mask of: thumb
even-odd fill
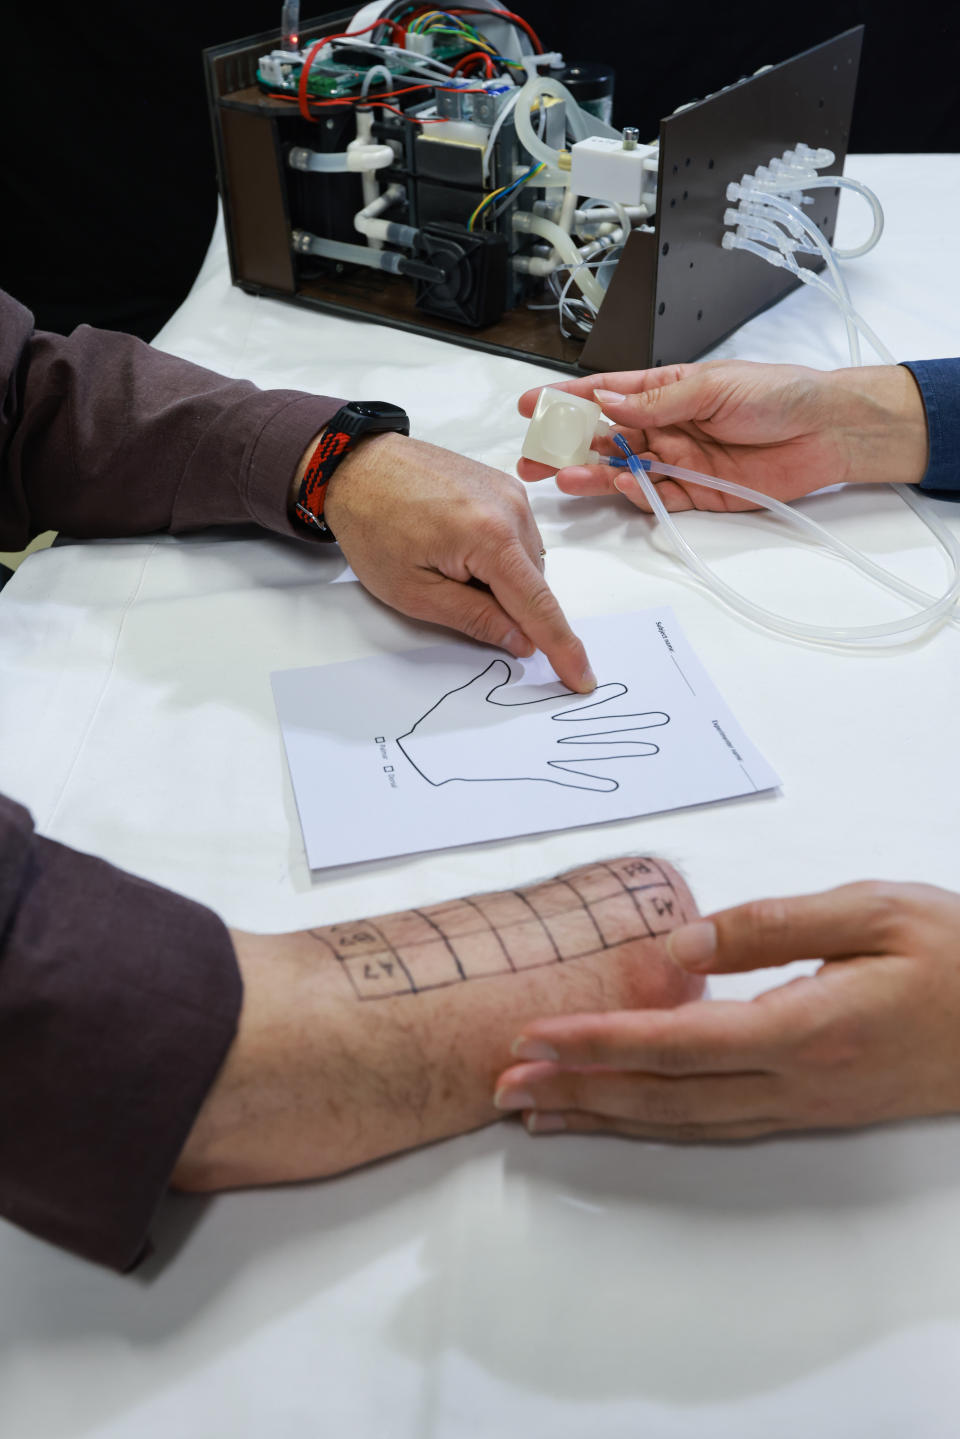
[[[855,883],[813,895],[755,901],[714,914],[710,918],[677,928],[668,936],[667,947],[671,958],[684,969],[695,972],[736,972],[778,966],[802,959],[821,958],[834,960],[888,952],[890,937],[889,885]]]
[[[686,423],[703,418],[704,412],[716,406],[710,376],[700,371],[628,394],[622,394],[613,390],[596,389],[593,396],[601,406],[605,415],[615,423],[626,428],[651,429]]]

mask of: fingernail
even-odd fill
[[[559,1058],[558,1054],[554,1048],[543,1041],[520,1038],[516,1039],[511,1047],[511,1054],[518,1059],[536,1061],[558,1062]]]
[[[589,693],[594,691],[597,687],[598,681],[591,667],[588,665],[584,670],[581,677],[581,693]]]
[[[610,390],[602,389],[595,389],[593,393],[598,403],[602,405],[622,403],[626,398],[624,394]]]
[[[534,1111],[526,1117],[524,1122],[528,1133],[535,1134],[557,1133],[567,1129],[567,1123],[563,1115],[555,1112],[540,1112]]]
[[[717,933],[715,923],[708,921],[701,921],[678,928],[669,934],[666,941],[667,951],[672,960],[683,967],[693,969],[708,968],[716,956],[717,942]]]
[[[507,1086],[497,1090],[494,1096],[494,1106],[501,1110],[510,1110],[533,1109],[535,1102],[531,1094],[520,1090],[511,1090]]]

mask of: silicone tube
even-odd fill
[[[857,258],[867,253],[877,244],[883,233],[884,221],[882,206],[876,194],[863,183],[843,176],[816,176],[804,177],[796,188],[804,191],[815,188],[845,188],[860,194],[869,203],[873,216],[873,228],[867,239],[861,245],[847,249],[834,248],[834,254],[841,259]],[[768,196],[774,189],[777,181],[756,181],[755,189]]]
[[[581,267],[584,258],[569,233],[553,222],[525,211],[514,214],[513,222],[515,229],[537,234],[550,242],[564,263],[572,267]],[[573,271],[576,283],[586,298],[598,310],[604,298],[604,289],[587,268],[578,268]]]
[[[580,115],[580,108],[571,92],[561,83],[548,77],[533,74],[518,93],[514,109],[514,122],[518,141],[535,160],[545,163],[546,170],[539,180],[540,184],[570,186],[570,172],[560,168],[560,152],[545,143],[535,132],[531,120],[531,109],[541,96],[548,95],[566,102],[566,123],[577,139],[586,138],[587,131]]]
[[[679,556],[709,588],[731,608],[757,624],[796,639],[839,645],[858,645],[932,626],[951,612],[960,594],[960,546],[952,533],[907,486],[894,486],[939,542],[953,570],[947,591],[935,599],[905,582],[843,542],[807,516],[788,505],[741,485],[655,460],[638,459],[622,435],[613,436],[632,475]],[[826,544],[831,550],[889,590],[924,607],[914,614],[881,624],[855,627],[805,625],[770,611],[745,598],[715,574],[687,542],[647,476],[650,471],[734,495],[765,508]]]

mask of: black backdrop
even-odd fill
[[[52,0],[39,13],[22,4],[4,18],[0,96],[0,284],[34,309],[40,326],[66,332],[81,321],[152,336],[186,294],[206,249],[215,213],[215,181],[200,54],[201,49],[279,25],[280,0],[168,0],[161,6]],[[616,121],[639,126],[643,138],[654,136],[660,115],[860,22],[867,26],[851,151],[960,151],[960,17],[952,5],[919,0],[907,7],[848,0],[786,5],[757,0],[740,5],[609,3],[592,6],[517,0],[549,48],[562,49],[568,59],[613,61],[617,77]],[[343,4],[304,5],[304,15],[343,9]]]

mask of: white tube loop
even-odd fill
[[[952,572],[949,586],[937,600],[899,578],[843,542],[806,515],[773,498],[728,481],[655,460],[639,460],[622,435],[614,435],[614,442],[625,456],[629,470],[680,558],[695,572],[705,585],[729,606],[752,621],[791,638],[837,645],[858,645],[930,627],[950,613],[960,596],[960,546],[953,534],[907,486],[894,486],[933,534],[950,562]],[[808,534],[812,534],[837,554],[888,590],[923,607],[914,614],[881,624],[855,627],[822,626],[803,624],[767,610],[744,597],[718,577],[688,543],[648,477],[649,471],[733,495],[767,509]]]
[[[546,144],[534,131],[531,119],[531,110],[543,96],[550,96],[565,102],[566,125],[577,139],[586,138],[587,131],[577,101],[567,87],[550,77],[531,74],[519,92],[514,106],[514,121],[518,141],[534,159],[544,164],[546,168],[538,179],[539,184],[570,186],[570,170],[563,167],[562,152]]]

